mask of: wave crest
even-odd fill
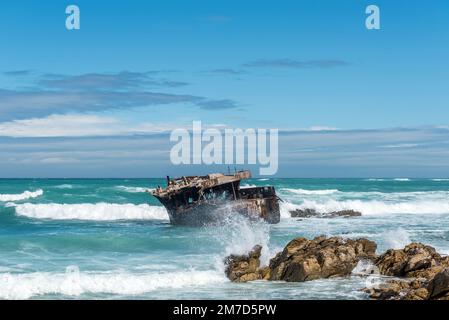
[[[20,194],[0,194],[0,201],[4,202],[9,201],[19,201],[38,197],[44,194],[43,189],[39,189],[35,191],[26,191]]]
[[[115,188],[121,191],[132,193],[143,193],[152,191],[155,189],[139,187],[125,186],[116,186]]]
[[[138,205],[132,204],[121,204],[101,203],[91,204],[87,203],[79,204],[59,204],[55,203],[43,204],[36,204],[27,203],[23,204],[18,204],[14,205],[15,209],[17,215],[24,216],[31,218],[42,219],[65,220],[97,220],[101,221],[122,220],[163,220],[168,219],[167,211],[162,206],[151,206],[147,204],[142,204]]]
[[[449,213],[449,202],[421,201],[418,200],[414,201],[394,203],[372,200],[373,201],[350,200],[343,201],[329,200],[321,202],[309,200],[304,200],[301,205],[293,205],[298,208],[303,209],[314,209],[319,212],[327,213],[344,210],[355,210],[360,212],[364,215],[374,215],[397,214],[445,214]]]
[[[78,296],[85,293],[96,294],[104,293],[122,295],[136,295],[162,289],[177,289],[190,286],[194,287],[223,282],[227,281],[225,277],[216,271],[186,271],[165,273],[147,274],[137,274],[121,272],[94,273],[80,272],[78,267],[67,267],[66,273],[39,272],[20,274],[12,274],[8,273],[0,274],[0,298],[5,299],[28,299],[35,296],[50,294],[60,294],[70,296]]]
[[[332,194],[338,192],[340,191],[336,189],[312,190],[308,190],[299,188],[300,189],[285,188],[284,190],[295,194],[308,195],[325,195]]]

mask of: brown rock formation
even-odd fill
[[[410,278],[407,280],[390,280],[375,288],[365,288],[364,291],[370,294],[370,298],[377,299],[410,300],[420,300],[449,299],[449,257],[441,257],[434,248],[420,243],[412,243],[400,250],[389,250],[377,258],[375,264],[379,269],[380,273],[384,275]]]
[[[365,239],[347,240],[337,237],[328,238],[321,236],[312,240],[308,240],[304,238],[297,238],[288,243],[282,252],[277,254],[270,262],[270,280],[282,280],[296,282],[306,281],[321,278],[325,278],[343,276],[350,274],[360,259],[374,258],[376,246],[374,242]]]
[[[429,278],[432,274],[426,275],[425,273],[433,270],[435,273],[441,271],[443,259],[436,251],[433,247],[418,243],[411,243],[403,249],[397,250],[390,249],[383,254],[379,256],[375,263],[382,275],[402,277],[415,277],[419,276]]]
[[[282,280],[292,282],[299,282],[317,279],[349,275],[357,264],[360,259],[367,259],[373,261],[382,275],[398,277],[404,277],[404,279],[393,279],[386,281],[378,286],[363,289],[372,299],[391,300],[449,300],[449,257],[443,257],[432,247],[419,243],[412,243],[400,250],[389,250],[376,258],[375,252],[377,247],[375,243],[366,239],[343,239],[339,237],[333,237],[329,238],[322,236],[310,240],[300,237],[294,239],[287,244],[283,251],[270,260],[269,266],[260,267],[261,246],[255,246],[249,254],[240,256],[232,255],[226,258],[226,274],[231,281],[238,282],[244,282],[262,279],[267,280]]]
[[[325,278],[343,276],[350,274],[360,259],[374,259],[376,247],[375,243],[365,239],[347,240],[337,237],[328,238],[321,236],[312,240],[308,240],[304,238],[297,238],[288,243],[284,250],[276,255],[270,262],[269,267],[259,268],[260,262],[259,260],[261,247],[257,246],[247,255],[239,256],[231,255],[226,260],[226,274],[231,281],[242,282],[260,279],[275,280],[282,280],[296,282],[306,281],[321,278]]]
[[[231,255],[226,258],[225,263],[226,267],[225,272],[227,276],[231,281],[236,282],[244,282],[262,279],[264,274],[266,275],[266,270],[263,272],[264,269],[259,269],[260,263],[260,257],[262,248],[260,245],[256,245],[248,255]]]
[[[345,210],[337,211],[326,213],[322,213],[318,212],[314,209],[298,209],[290,211],[291,217],[305,218],[314,217],[322,218],[343,217],[349,217],[362,216],[361,212],[356,211],[352,210]]]

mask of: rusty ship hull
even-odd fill
[[[152,193],[164,206],[167,210],[171,223],[177,225],[199,226],[219,224],[233,217],[245,217],[252,220],[262,219],[269,223],[278,223],[280,219],[279,199],[273,186],[240,188],[240,180],[251,177],[247,170],[230,175],[214,174],[203,176],[184,177],[172,180],[167,177],[167,188],[163,189],[159,187]]]

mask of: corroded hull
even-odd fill
[[[262,219],[269,223],[278,223],[280,219],[279,199],[273,186],[240,186],[240,180],[251,178],[251,173],[247,171],[239,171],[232,174],[225,175],[218,173],[201,176],[192,176],[170,179],[167,175],[167,187],[164,189],[159,186],[152,193],[164,206],[169,214],[171,223],[177,225],[203,226],[221,223],[237,215],[246,217],[250,219]]]
[[[247,199],[237,200],[226,203],[207,203],[207,202],[186,208],[177,208],[177,210],[168,210],[171,223],[175,225],[198,226],[202,226],[222,224],[236,216],[239,215],[243,216],[252,220],[258,220],[262,219],[271,224],[278,223],[280,219],[280,213],[278,199],[276,198],[265,198],[263,199]]]

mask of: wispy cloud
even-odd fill
[[[118,171],[123,176],[158,176],[175,172],[181,175],[201,171],[226,170],[222,167],[196,166],[170,166],[169,153],[171,146],[168,133],[131,135],[125,124],[116,119],[90,117],[76,120],[74,115],[70,118],[53,117],[23,124],[31,135],[33,130],[44,130],[49,126],[61,123],[58,130],[71,130],[64,125],[90,123],[85,129],[95,131],[97,125],[104,134],[111,128],[123,134],[110,136],[96,133],[95,137],[79,136],[60,138],[56,135],[52,137],[20,137],[14,138],[0,137],[0,149],[2,153],[0,160],[0,176],[66,176],[72,174],[79,177],[116,176]],[[362,130],[310,131],[299,130],[295,132],[279,131],[279,175],[289,177],[353,177],[424,176],[445,177],[449,176],[449,165],[447,161],[449,154],[449,130],[430,128],[394,128],[390,129]],[[413,148],[379,148],[389,144],[393,145],[418,144]],[[150,128],[145,129],[142,123],[135,127],[150,133]]]
[[[13,70],[11,71],[7,71],[3,73],[4,75],[11,76],[25,76],[31,74],[31,71],[29,70]]]
[[[85,114],[69,114],[67,115],[52,115],[42,118],[34,118],[22,120],[16,120],[8,122],[0,123],[0,136],[11,137],[26,137],[31,138],[54,137],[74,137],[97,136],[122,136],[140,134],[152,134],[164,132],[178,127],[172,124],[158,124],[145,122],[139,123],[126,123],[113,117],[109,117]]]
[[[205,98],[189,95],[182,95],[142,91],[130,91],[126,92],[118,91],[72,91],[56,90],[58,91],[44,90],[26,91],[4,90],[0,90],[0,120],[16,119],[20,119],[39,116],[38,117],[56,113],[61,114],[71,112],[83,112],[92,111],[99,112],[104,110],[151,106],[185,102],[190,103],[199,102]]]
[[[196,103],[201,109],[206,110],[217,110],[234,109],[239,107],[235,101],[228,99],[223,99],[221,100],[210,100],[200,101]]]
[[[234,69],[230,68],[223,68],[219,69],[216,69],[210,70],[210,73],[220,74],[231,75],[240,75],[245,73],[245,71],[241,70]]]
[[[34,118],[57,114],[89,112],[99,112],[117,109],[129,109],[139,107],[150,107],[181,103],[211,111],[232,108],[236,107],[236,103],[230,99],[212,100],[202,96],[183,94],[156,92],[154,87],[175,88],[186,85],[186,82],[154,77],[160,71],[136,72],[125,71],[117,73],[91,73],[76,75],[46,74],[37,76],[30,80],[35,83],[35,87],[22,85],[22,89],[0,89],[0,121]]]
[[[331,59],[317,60],[306,60],[304,61],[284,58],[282,59],[262,59],[246,63],[242,66],[250,68],[290,68],[295,69],[316,68],[320,68],[325,69],[349,65],[347,61]]]
[[[164,79],[158,79],[153,77],[154,72],[134,72],[124,71],[117,73],[92,73],[77,75],[55,75],[51,74],[43,75],[37,82],[42,86],[49,89],[80,90],[114,90],[119,89],[121,90],[134,88],[159,87],[178,87],[187,85],[189,83]]]
[[[421,144],[411,143],[404,143],[400,144],[392,144],[381,146],[378,147],[383,148],[390,148],[388,149],[395,148],[414,148],[419,146]]]
[[[337,128],[328,126],[322,126],[318,125],[316,126],[312,126],[306,129],[306,131],[333,131],[338,130]]]

